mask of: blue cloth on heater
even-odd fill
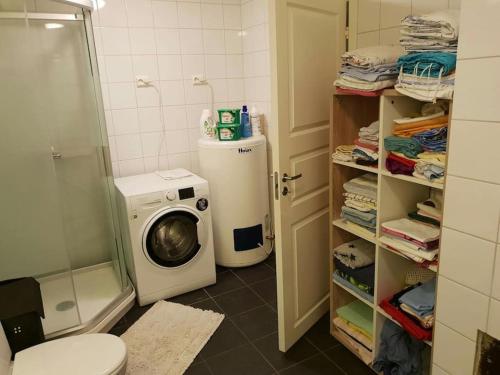
[[[413,135],[413,139],[414,139],[421,145],[423,149],[427,151],[438,152],[445,152],[447,148],[447,127],[438,128],[432,129]]]
[[[402,68],[404,73],[421,75],[425,76],[438,77],[442,71],[442,76],[445,76],[451,73],[456,67],[456,56],[454,53],[440,52],[426,52],[422,53],[413,53],[399,57],[397,64],[398,68]]]
[[[433,313],[434,309],[435,302],[436,284],[436,278],[434,278],[420,286],[413,289],[399,297],[399,302],[403,303],[411,308],[418,316],[424,317],[428,315]]]

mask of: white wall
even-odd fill
[[[500,39],[500,25],[497,20],[500,13],[500,1],[482,0],[462,0],[461,19],[461,32],[459,40],[457,75],[449,151],[449,163],[445,194],[444,225],[440,259],[434,352],[435,373],[456,375],[472,373],[476,336],[478,328],[500,340],[500,155],[497,150],[500,137],[500,108],[497,101],[500,96],[500,45],[496,41]]]
[[[207,77],[214,88],[215,107],[241,107],[245,98],[241,12],[241,0],[194,0],[174,1],[152,0],[106,0],[106,5],[93,14],[93,19],[106,115],[114,175],[123,176],[157,170],[157,151],[161,134],[160,109],[166,116],[166,148],[162,148],[160,168],[185,167],[196,172],[198,168],[197,143],[201,110],[209,107],[209,91],[206,86],[192,87],[191,75],[201,73]],[[153,88],[135,88],[134,77],[139,74],[148,74],[161,90],[164,108],[160,108],[158,95]]]
[[[382,44],[399,44],[399,35],[400,23],[403,18],[410,14],[422,14],[438,10],[450,8],[459,9],[461,0],[350,0],[350,28],[352,28],[350,35],[350,49],[370,46]]]
[[[2,326],[0,325],[0,375],[9,375],[10,371],[10,359],[11,353],[9,345]]]

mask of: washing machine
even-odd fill
[[[136,288],[139,305],[143,305],[201,288],[216,283],[216,278],[209,190],[207,181],[183,169],[177,169],[115,179],[117,197],[127,269]]]

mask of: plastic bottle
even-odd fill
[[[260,115],[257,110],[256,106],[252,106],[252,108],[250,114],[250,123],[252,127],[252,131],[253,135],[258,135],[262,134],[261,132]]]
[[[200,131],[202,138],[209,139],[215,139],[216,137],[216,128],[215,123],[212,117],[212,113],[210,109],[204,109],[201,116],[200,121]]]
[[[242,135],[244,138],[248,138],[252,136],[252,128],[250,124],[250,120],[247,106],[243,104],[241,115],[241,123]]]

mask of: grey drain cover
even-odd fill
[[[75,306],[75,302],[70,300],[66,301],[64,301],[57,304],[56,306],[56,310],[59,311],[66,311],[71,309]]]

